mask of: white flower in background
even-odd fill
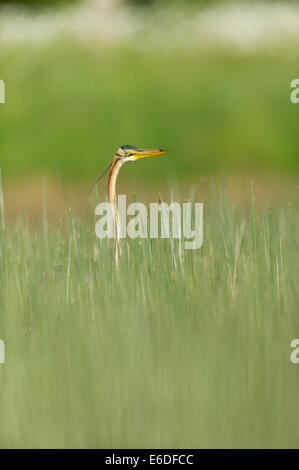
[[[234,2],[224,5],[215,5],[205,9],[194,6],[168,6],[156,8],[152,11],[147,9],[129,7],[121,0],[87,0],[74,6],[58,10],[45,9],[38,13],[26,9],[2,7],[0,17],[0,40],[2,46],[31,44],[38,45],[55,40],[60,36],[68,36],[92,45],[101,44],[105,45],[126,43],[132,47],[154,53],[169,53],[178,49],[187,53],[218,48],[227,48],[243,53],[254,53],[261,49],[271,52],[284,50],[293,51],[299,38],[299,5],[285,2],[275,3],[260,2],[252,3]]]

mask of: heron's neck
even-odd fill
[[[119,239],[120,233],[120,220],[119,220],[117,204],[116,199],[116,182],[118,174],[122,166],[126,163],[131,162],[136,160],[136,158],[132,156],[120,158],[117,156],[115,156],[110,168],[108,183],[108,199],[111,205],[112,205],[112,209],[117,236],[117,239]]]
[[[117,177],[121,167],[122,167],[124,163],[123,159],[117,158],[115,158],[111,165],[108,182],[108,198],[109,202],[113,205],[114,209],[116,208],[116,183]]]

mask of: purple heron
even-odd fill
[[[157,149],[141,149],[135,146],[129,145],[122,145],[117,151],[111,163],[105,171],[100,176],[93,185],[90,190],[91,191],[96,185],[103,176],[109,171],[108,185],[107,189],[109,202],[115,207],[116,201],[116,182],[118,174],[122,166],[127,163],[136,161],[143,158],[161,155],[167,153],[169,150]]]
[[[91,188],[89,192],[90,192],[102,177],[109,171],[109,174],[107,192],[108,200],[112,207],[112,213],[114,221],[115,231],[117,240],[119,241],[120,225],[117,206],[116,201],[116,182],[118,174],[122,166],[127,163],[136,161],[143,158],[165,154],[169,150],[157,149],[142,149],[135,146],[129,145],[122,145],[117,151],[111,163],[105,171],[99,177]]]

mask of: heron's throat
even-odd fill
[[[115,157],[111,165],[109,174],[108,185],[108,198],[109,202],[115,206],[116,204],[116,182],[118,174],[121,168],[125,162],[123,158]]]

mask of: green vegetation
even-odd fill
[[[298,447],[298,413],[299,365],[290,363],[290,342],[299,335],[299,289],[297,279],[298,266],[299,194],[266,209],[267,191],[262,192],[256,207],[253,185],[247,188],[251,206],[233,206],[228,192],[216,193],[213,184],[204,209],[204,246],[198,251],[185,251],[176,240],[123,240],[117,269],[114,250],[109,242],[95,239],[93,209],[84,212],[68,211],[68,202],[62,219],[51,222],[64,205],[52,197],[60,187],[65,197],[70,182],[83,207],[88,186],[106,167],[120,144],[168,148],[169,155],[125,167],[120,178],[129,190],[128,201],[136,187],[143,188],[142,200],[156,188],[182,189],[203,175],[237,171],[277,172],[276,182],[283,186],[283,173],[292,173],[292,182],[299,169],[298,148],[298,105],[290,104],[290,84],[298,72],[298,53],[281,50],[281,55],[260,52],[241,56],[220,46],[171,52],[157,29],[156,38],[162,53],[154,53],[154,45],[141,52],[146,41],[131,47],[132,35],[122,46],[73,42],[67,36],[45,44],[2,47],[0,53],[0,77],[6,84],[6,103],[0,105],[0,165],[8,195],[6,226],[0,190],[0,339],[5,341],[7,364],[0,364],[0,447],[101,447],[106,448],[165,447]],[[15,210],[19,201],[43,201],[43,214],[35,226],[28,221],[38,206],[26,202],[27,213]],[[50,175],[50,181],[59,181],[43,199],[34,185],[41,173]],[[197,201],[202,201],[203,189],[196,184]],[[29,178],[23,186],[16,184],[18,178]],[[23,188],[32,190],[26,199]],[[276,200],[285,191],[279,187]]]
[[[298,336],[299,326],[298,308],[299,290],[297,279],[298,261],[299,200],[269,211],[232,209],[228,194],[222,194],[205,207],[204,245],[199,251],[180,251],[176,240],[124,240],[117,270],[109,242],[95,239],[93,217],[82,219],[73,214],[66,214],[67,232],[60,226],[48,226],[46,208],[41,229],[32,233],[25,222],[18,218],[0,237],[0,277],[1,295],[0,338],[5,340],[7,364],[0,366],[0,447],[155,447],[298,447],[298,411],[299,367],[290,362],[290,341]],[[51,269],[60,264],[62,269]]]
[[[153,161],[144,171],[144,165],[133,165],[131,171],[133,176],[150,183],[169,172],[173,178],[185,178],[198,174],[213,173],[223,169],[298,171],[298,118],[299,106],[290,103],[290,82],[296,75],[296,60],[287,58],[275,59],[261,54],[254,57],[240,57],[219,52],[189,56],[157,56],[135,52],[128,49],[93,49],[66,42],[38,49],[26,48],[9,53],[0,51],[0,74],[6,83],[6,104],[0,107],[1,118],[0,127],[1,148],[0,161],[5,179],[42,170],[59,173],[62,178],[93,178],[108,162],[119,145],[128,143],[143,146],[169,148],[171,152],[163,162]]]

